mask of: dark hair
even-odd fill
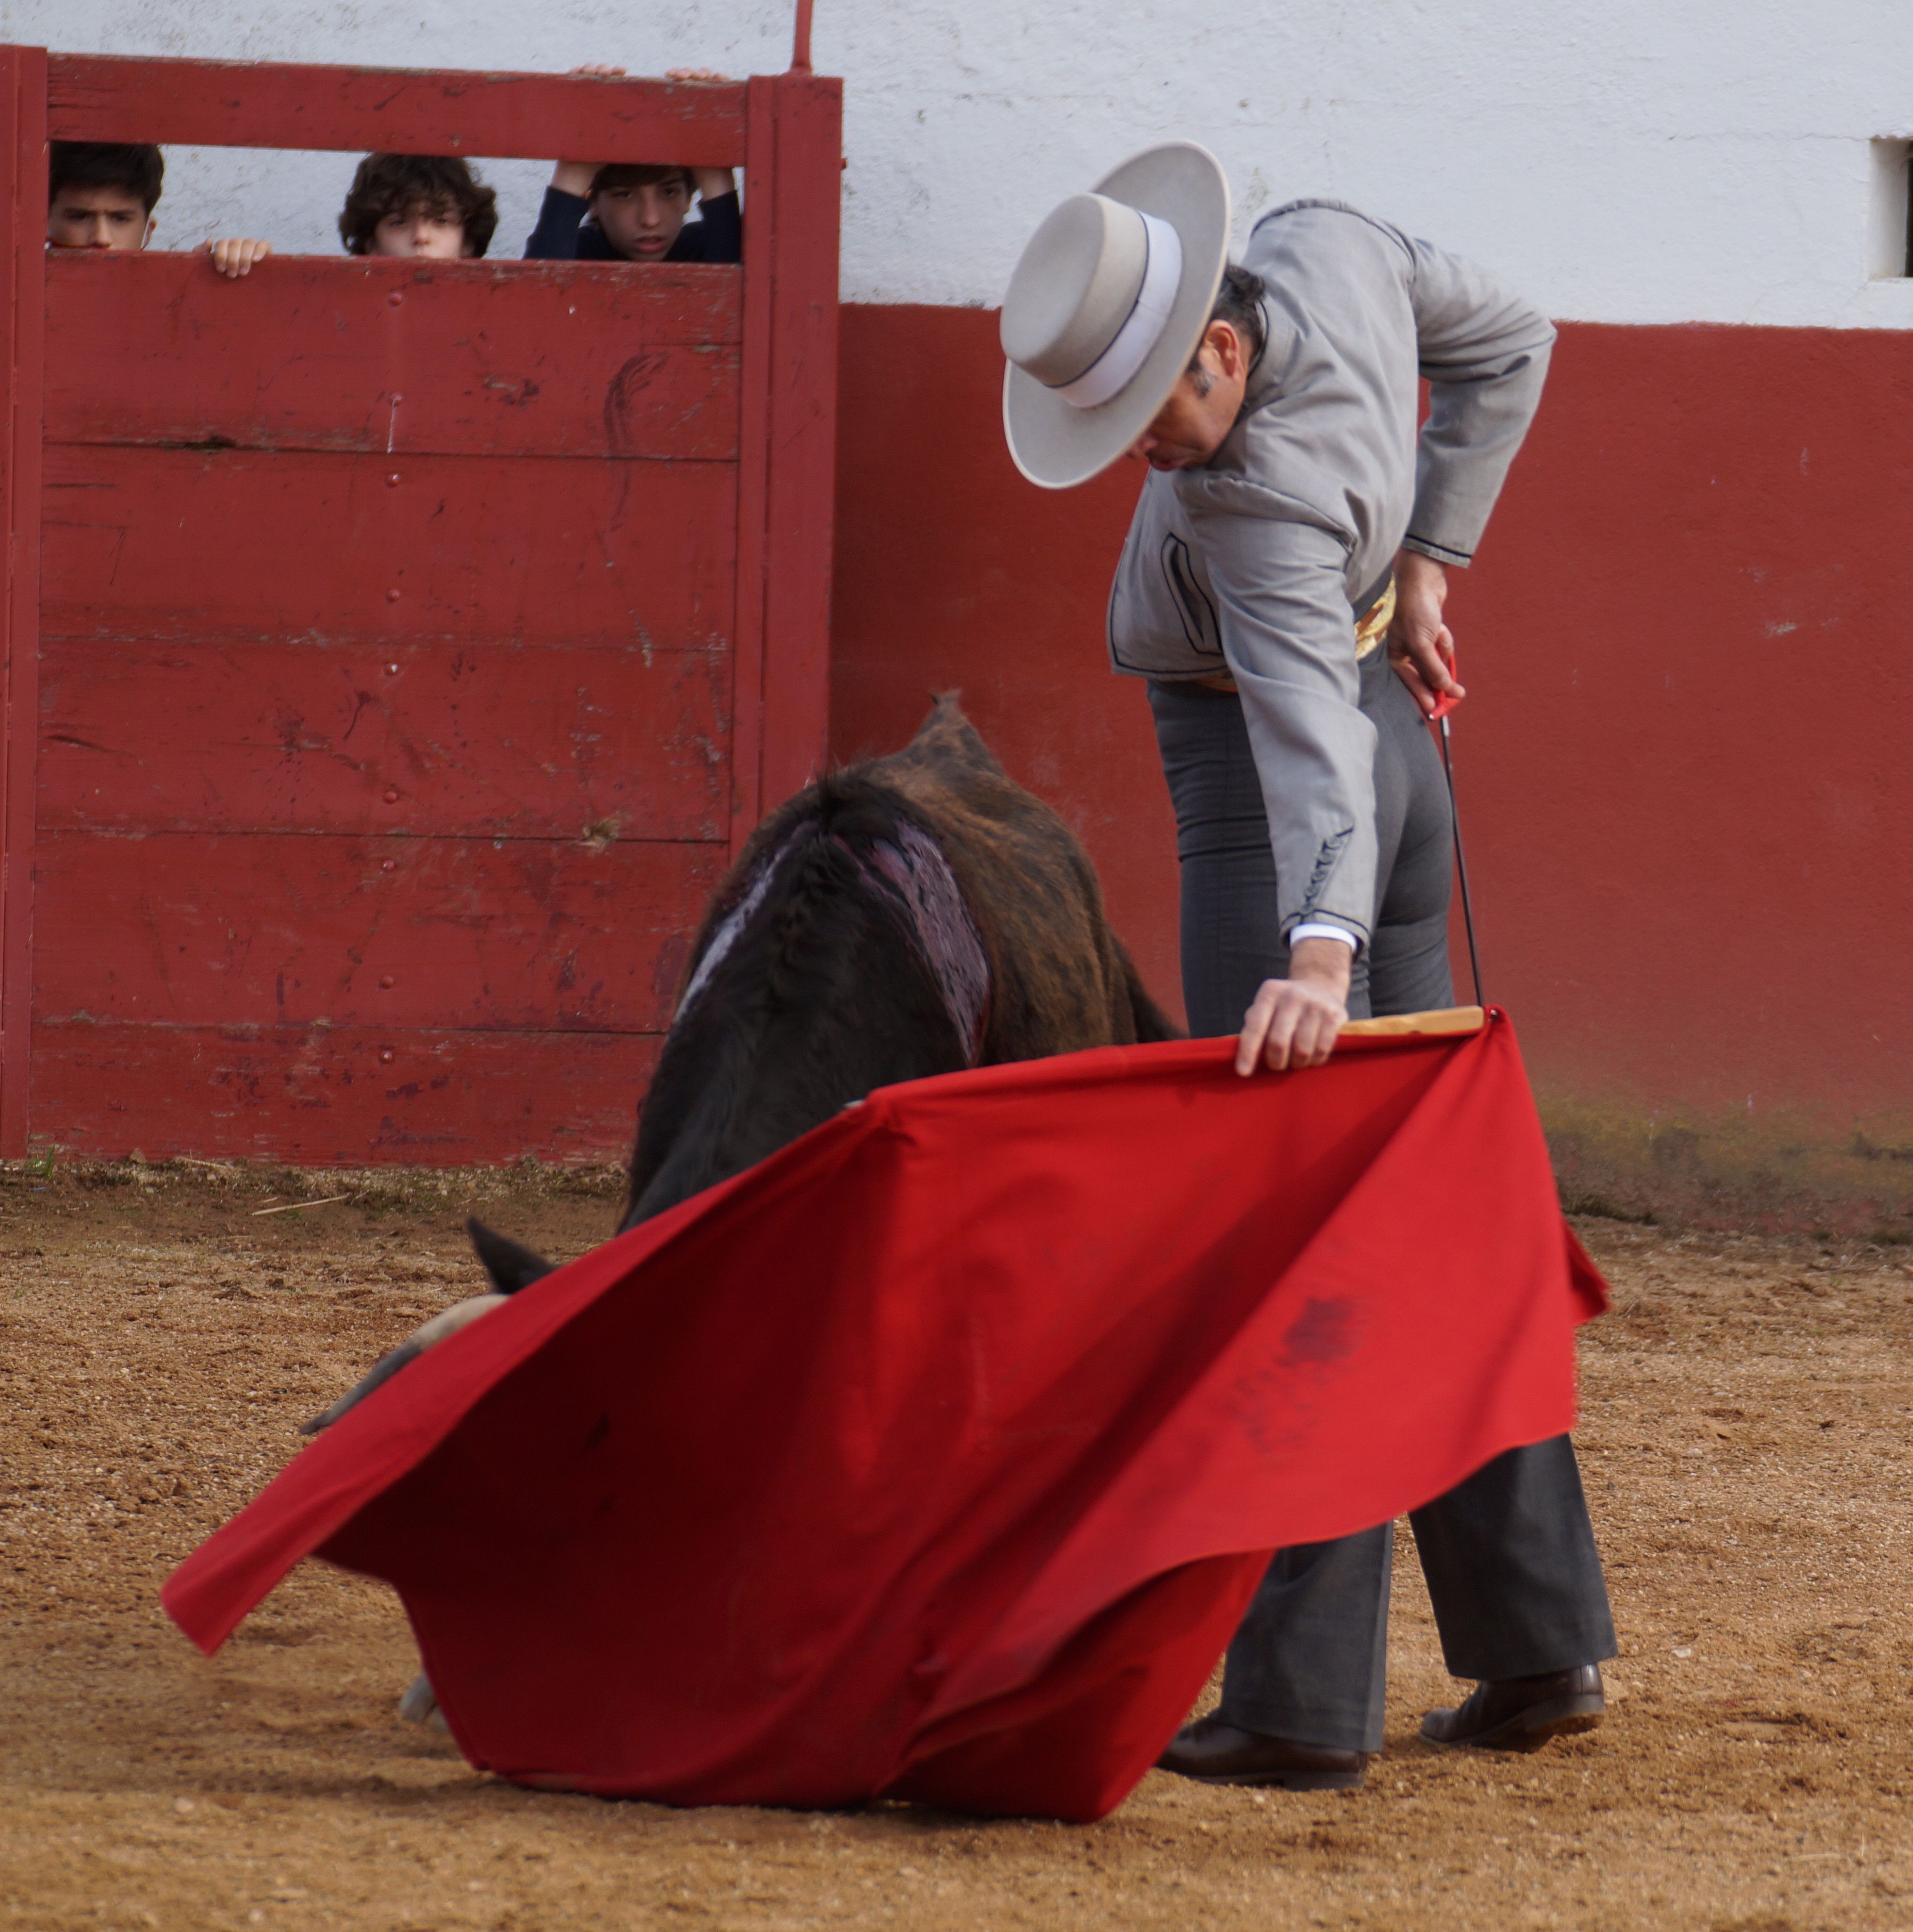
[[[473,256],[485,256],[498,224],[496,191],[479,180],[464,158],[376,153],[367,155],[359,164],[338,222],[347,252],[356,256],[368,254],[379,224],[390,215],[423,206],[436,214],[463,223],[466,245]]]
[[[71,188],[121,189],[139,199],[149,217],[161,195],[164,166],[161,150],[155,145],[56,141],[50,143],[50,207],[62,192]]]
[[[587,198],[614,188],[641,187],[680,178],[688,197],[695,187],[690,170],[680,165],[647,164],[612,164],[599,167],[592,180]]]
[[[1266,326],[1260,304],[1266,287],[1260,275],[1231,262],[1225,266],[1209,321],[1227,321],[1242,338],[1248,350],[1248,363],[1252,368],[1266,346]],[[1200,394],[1206,394],[1212,380],[1201,368],[1200,343],[1187,370]]]

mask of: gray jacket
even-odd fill
[[[1218,454],[1203,468],[1150,474],[1118,566],[1109,614],[1110,652],[1118,671],[1169,680],[1233,674],[1261,779],[1274,854],[1283,932],[1302,920],[1344,926],[1366,943],[1377,904],[1372,728],[1359,709],[1353,622],[1384,592],[1395,553],[1405,546],[1454,566],[1468,563],[1539,399],[1554,331],[1539,312],[1470,264],[1337,202],[1299,201],[1258,223],[1242,260],[1264,280],[1267,346],[1251,374],[1242,413]],[[1419,376],[1431,383],[1431,413],[1418,440]]]

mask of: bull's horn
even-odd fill
[[[473,1216],[465,1224],[475,1252],[497,1292],[508,1296],[555,1271],[557,1265],[524,1246],[496,1232]]]

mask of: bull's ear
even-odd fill
[[[479,1259],[497,1293],[510,1295],[555,1270],[557,1265],[528,1248],[493,1231],[474,1217],[467,1220],[467,1229]]]

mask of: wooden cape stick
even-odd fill
[[[1474,1005],[1443,1010],[1436,1010],[1350,1022],[1341,1028],[1341,1036],[1418,1036],[1446,1035],[1479,1032],[1488,1024],[1484,1007]]]

